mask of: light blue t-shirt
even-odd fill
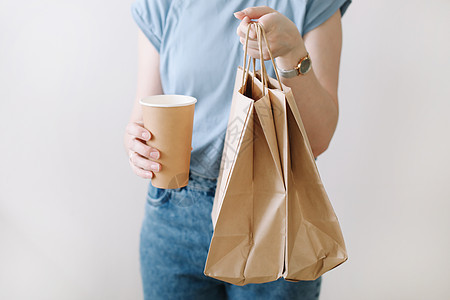
[[[217,178],[219,170],[231,103],[237,67],[243,63],[243,50],[236,32],[240,21],[234,17],[233,13],[249,7],[266,5],[282,13],[295,23],[302,35],[320,25],[340,9],[342,16],[352,0],[185,0],[136,0],[131,6],[132,16],[139,27],[160,54],[160,75],[164,94],[180,94],[193,96],[198,100],[195,107],[193,137],[190,169],[192,173],[210,178]],[[270,61],[266,65],[269,76],[275,77]]]

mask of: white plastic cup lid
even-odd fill
[[[155,95],[153,96],[148,96],[143,98],[138,102],[142,105],[154,107],[169,107],[186,106],[194,104],[197,102],[197,99],[193,97],[184,95]]]

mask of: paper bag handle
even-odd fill
[[[260,23],[256,22],[251,22],[248,27],[246,37],[244,48],[244,68],[243,66],[244,71],[242,80],[242,84],[245,85],[248,77],[247,75],[249,71],[251,56],[248,60],[248,65],[247,63],[248,45],[248,41],[250,29],[253,24],[256,28],[257,37],[260,55],[261,71],[262,78],[263,88],[268,88],[268,79],[267,70],[266,70],[262,53],[263,53],[262,48],[262,38],[264,38],[270,58],[271,58],[272,63],[276,76],[278,82],[280,87],[280,90],[283,91],[283,88],[281,82],[273,56],[265,33],[264,27]],[[253,59],[253,69],[255,69],[255,59]],[[263,92],[265,95],[265,90]]]
[[[248,66],[247,63],[248,43],[249,34],[252,23],[250,23],[247,29],[246,38],[244,48],[244,55],[243,70],[244,70],[242,79],[241,84],[242,82],[241,86],[245,86],[246,85],[249,71],[251,57],[249,57],[248,62]],[[255,74],[255,59],[253,59],[253,70]]]
[[[253,74],[256,74],[256,59],[249,56],[248,59],[248,64],[247,61],[248,45],[249,33],[252,25],[255,25],[257,34],[257,38],[261,57],[262,57],[262,41],[259,33],[258,28],[255,22],[251,22],[248,27],[247,30],[245,43],[244,48],[244,57],[243,68],[244,72],[243,73],[242,82],[241,86],[245,86],[247,83],[248,76],[250,65],[250,61],[254,62],[253,63]],[[263,92],[264,96],[266,94],[266,90],[268,86],[266,79],[267,79],[267,74],[265,70],[265,66],[262,60],[260,60],[262,73],[262,80],[263,88]]]
[[[262,35],[266,44],[267,48],[275,73],[278,82],[280,87],[280,90],[283,91],[282,83],[281,82],[277,69],[276,64],[271,51],[270,48],[265,32],[263,25],[259,23],[255,23],[258,29],[260,36],[262,32]],[[259,44],[260,48],[261,62],[263,62],[262,49],[262,40],[260,37],[259,40],[261,40]],[[266,78],[267,81],[268,77],[264,63],[261,64],[264,65],[263,71],[264,70]]]

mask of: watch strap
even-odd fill
[[[294,69],[288,70],[284,70],[277,67],[277,69],[280,75],[285,78],[290,78],[295,77],[301,74],[300,69],[302,62],[307,59],[310,59],[309,54],[308,52],[307,55],[301,58],[297,65]],[[304,73],[306,74],[309,70],[309,69]]]
[[[277,69],[280,75],[281,76],[285,78],[291,78],[295,77],[299,75],[299,73],[298,69],[284,70],[277,67]]]

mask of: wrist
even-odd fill
[[[290,70],[296,67],[297,66],[300,59],[308,54],[304,45],[303,46],[303,43],[299,44],[290,51],[284,55],[276,57],[276,61],[277,67],[284,70]]]

